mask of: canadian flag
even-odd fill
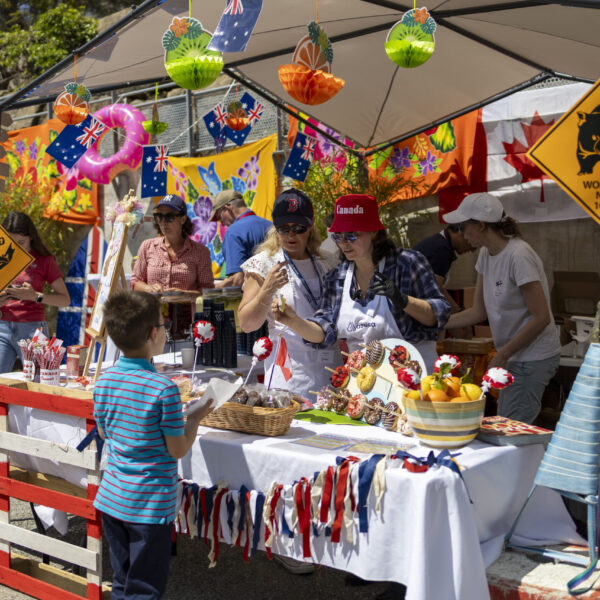
[[[274,368],[279,367],[282,375],[286,382],[292,377],[291,362],[288,352],[287,348],[287,344],[284,338],[281,336],[275,363]]]

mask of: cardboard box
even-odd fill
[[[487,354],[494,349],[493,338],[473,338],[468,340],[455,338],[447,338],[441,342],[444,353],[455,354]]]
[[[598,272],[554,271],[554,284],[551,295],[552,308],[555,315],[568,316],[575,315],[592,316],[596,315],[597,304],[600,299],[600,276]]]

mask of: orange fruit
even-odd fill
[[[437,388],[431,388],[426,395],[428,400],[435,402],[445,402],[449,401],[449,397],[447,395],[444,391]]]
[[[446,391],[447,395],[453,398],[461,395],[461,385],[460,378],[453,376],[443,380],[446,385]]]
[[[314,44],[309,36],[305,36],[298,43],[292,58],[292,62],[298,64],[302,65],[314,70],[320,70],[328,73],[331,72],[331,63],[328,62],[324,53],[318,44]]]
[[[458,396],[450,398],[450,402],[468,402],[471,400],[465,396]]]

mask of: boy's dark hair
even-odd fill
[[[104,319],[108,335],[112,338],[115,344],[122,352],[135,351],[143,347],[148,339],[151,329],[159,324],[160,314],[160,302],[156,297],[146,292],[125,290],[119,290],[110,295],[104,306]]]

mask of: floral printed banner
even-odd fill
[[[212,199],[220,190],[233,189],[242,193],[248,206],[258,215],[270,220],[276,192],[276,175],[272,155],[277,149],[277,135],[271,135],[251,144],[213,156],[192,158],[169,157],[169,172],[167,184],[167,192],[182,196],[188,205],[188,214],[192,220],[194,227],[192,239],[207,246],[213,261],[213,274],[218,277],[224,269],[224,260],[222,252],[222,242],[226,229],[218,223],[209,221],[212,205]]]
[[[447,186],[466,185],[471,181],[472,159],[476,143],[476,128],[478,120],[478,112],[474,111],[370,155],[367,163],[371,176],[375,175],[389,179],[402,178],[408,182],[394,197],[388,199],[388,203],[398,202],[437,193],[441,189]],[[290,117],[290,128],[287,139],[292,143],[297,130],[308,133],[318,139],[315,159],[322,163],[333,164],[341,172],[346,163],[346,155],[344,151],[307,126]],[[326,132],[342,142],[348,147],[353,147],[350,141],[342,138],[334,131],[322,126]]]
[[[9,139],[3,145],[7,153],[1,162],[7,162],[10,169],[9,183],[5,193],[10,196],[11,186],[24,184],[34,186],[42,196],[42,200],[46,207],[45,216],[57,220],[77,224],[95,224],[98,219],[97,186],[81,175],[76,165],[68,169],[44,152],[49,144],[55,139],[66,125],[57,119],[50,119],[45,124],[9,132]]]

